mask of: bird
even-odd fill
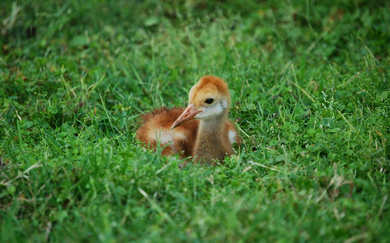
[[[160,146],[162,155],[168,156],[176,154],[183,158],[192,157],[194,163],[207,164],[214,166],[219,163],[222,164],[225,157],[230,157],[234,152],[233,145],[240,146],[241,140],[238,132],[233,123],[229,121],[228,116],[231,100],[227,83],[222,79],[216,76],[204,76],[189,90],[189,100],[187,108],[175,108],[169,109],[165,107],[158,109],[146,114],[141,115],[143,125],[136,131],[136,139],[146,146],[155,150]]]

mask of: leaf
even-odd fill
[[[158,24],[159,22],[159,18],[152,16],[154,17],[151,17],[147,18],[144,22],[144,26],[146,27],[150,27]]]
[[[34,124],[32,121],[27,121],[24,123],[24,127],[27,129],[31,128]]]
[[[48,109],[49,113],[53,114],[53,115],[58,113],[58,109],[56,107],[52,106],[51,105]]]
[[[314,129],[308,129],[307,132],[309,135],[314,135],[316,132],[316,130]]]
[[[248,104],[247,104],[245,108],[246,108],[247,111],[254,110],[256,109],[256,106],[252,103]]]
[[[83,46],[88,45],[89,42],[87,37],[84,35],[80,35],[78,36],[72,37],[74,38],[70,41],[69,45],[72,47]]]
[[[388,91],[384,91],[384,93],[383,91],[380,97],[382,102],[383,101],[388,97]]]

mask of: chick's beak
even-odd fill
[[[187,121],[193,120],[196,115],[201,112],[203,111],[201,110],[196,109],[194,105],[193,104],[189,104],[185,110],[183,112],[176,120],[173,124],[171,128],[172,129],[176,128],[178,126]]]

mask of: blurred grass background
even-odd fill
[[[33,241],[110,241],[170,242],[174,241],[247,242],[259,241],[388,242],[390,222],[389,201],[389,96],[390,4],[386,1],[176,1],[105,1],[99,0],[77,1],[1,1],[0,6],[0,212],[1,242]],[[226,160],[226,165],[213,168],[191,165],[182,170],[178,169],[179,159],[162,157],[140,147],[134,137],[139,115],[159,107],[186,106],[188,89],[202,76],[208,74],[220,76],[228,82],[232,97],[231,117],[243,136],[243,145],[235,156]]]

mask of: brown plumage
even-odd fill
[[[194,156],[196,162],[205,163],[215,165],[217,161],[222,163],[224,158],[233,154],[233,143],[240,144],[240,138],[237,131],[234,126],[228,119],[228,115],[230,104],[230,94],[226,83],[220,78],[213,76],[205,76],[200,79],[198,83],[191,88],[189,95],[189,105],[185,108],[175,108],[171,109],[163,108],[155,110],[153,112],[142,115],[143,125],[138,129],[136,138],[145,144],[155,148],[160,144],[163,155],[179,154],[184,157]]]

